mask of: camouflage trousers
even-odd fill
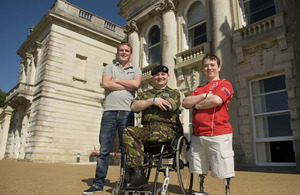
[[[127,164],[128,168],[132,168],[138,166],[142,166],[144,161],[144,157],[143,154],[144,148],[143,141],[159,142],[163,142],[170,141],[173,139],[175,133],[171,125],[167,125],[163,123],[156,123],[158,124],[147,126],[145,126],[141,128],[130,126],[131,127],[126,127],[123,132],[123,141],[127,156]]]

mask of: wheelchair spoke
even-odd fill
[[[187,156],[187,152],[188,142],[186,138],[182,136],[183,137],[180,137],[177,144],[176,155],[176,167],[177,171],[178,179],[182,192],[186,195],[190,194],[192,190],[193,178],[193,173],[192,175],[189,171],[189,165]]]

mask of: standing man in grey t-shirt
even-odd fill
[[[134,125],[134,115],[131,111],[130,106],[135,94],[135,90],[137,90],[141,82],[142,74],[140,69],[131,65],[129,61],[132,54],[132,46],[128,43],[123,42],[119,45],[117,54],[118,58],[118,62],[115,64],[110,64],[105,67],[102,78],[102,86],[106,91],[105,96],[104,111],[101,122],[101,126],[99,138],[100,146],[100,152],[97,158],[97,163],[95,177],[91,187],[83,192],[83,194],[91,194],[97,192],[102,192],[108,168],[109,160],[109,155],[115,136],[117,130],[119,137],[122,159],[125,154],[125,151],[122,139],[123,130],[125,127]]]

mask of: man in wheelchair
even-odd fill
[[[148,187],[148,182],[142,167],[144,160],[143,152],[144,148],[143,141],[160,142],[164,142],[171,141],[175,135],[174,126],[182,127],[178,117],[179,109],[181,103],[180,100],[180,92],[176,89],[172,89],[167,86],[169,76],[167,67],[163,65],[158,65],[152,70],[151,74],[153,78],[154,85],[153,89],[139,93],[131,105],[131,110],[134,112],[138,112],[142,111],[142,122],[143,127],[140,128],[131,126],[124,129],[123,136],[123,141],[127,156],[127,165],[126,169],[129,170],[129,175],[128,179],[124,184],[124,190],[142,190]]]

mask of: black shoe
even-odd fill
[[[98,187],[98,186],[93,185],[88,189],[83,191],[82,194],[91,194],[99,192],[103,192],[103,188],[102,187]]]
[[[139,190],[139,191],[144,189],[148,187],[149,185],[147,179],[146,179],[144,171],[142,167],[135,167],[131,169],[129,175],[129,181],[124,183],[124,189],[127,190]]]

